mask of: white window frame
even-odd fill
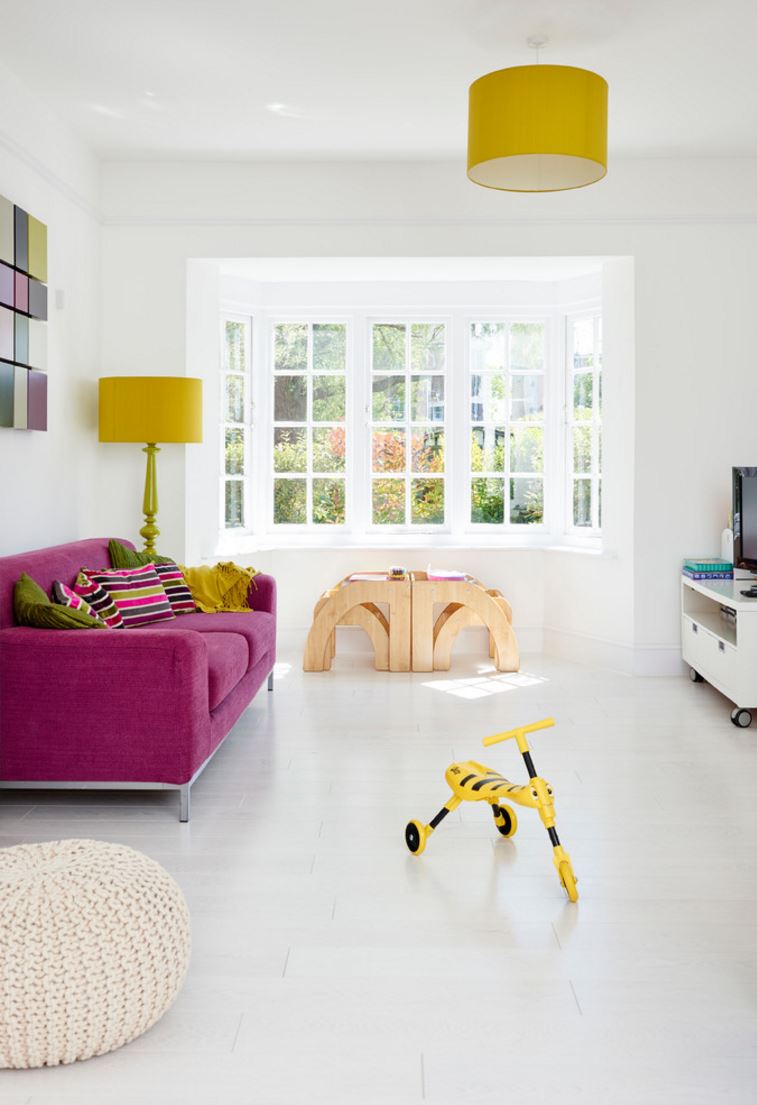
[[[572,526],[572,461],[569,457],[572,377],[567,325],[572,318],[601,316],[601,303],[589,301],[576,305],[503,307],[498,304],[435,307],[382,304],[352,307],[331,304],[318,308],[272,308],[229,301],[222,305],[221,336],[225,320],[246,322],[252,330],[247,345],[248,408],[249,412],[245,485],[245,527],[225,529],[224,423],[221,431],[219,547],[226,551],[240,548],[360,545],[370,547],[458,546],[547,547],[563,544],[600,549],[601,529]],[[544,521],[537,525],[470,522],[470,323],[476,321],[545,322]],[[372,356],[371,341],[373,322],[438,322],[446,325],[445,394],[445,524],[435,525],[380,526],[372,524],[371,493]],[[336,323],[346,325],[346,406],[345,525],[273,523],[273,480],[281,474],[273,472],[273,328],[278,322]],[[219,397],[223,414],[223,361]],[[308,472],[308,480],[322,475]]]
[[[219,382],[219,412],[220,416],[219,467],[219,526],[221,534],[247,534],[252,532],[250,513],[250,497],[253,442],[256,435],[254,423],[254,406],[252,401],[253,321],[250,316],[230,311],[223,311],[220,323],[220,342],[221,348]],[[226,326],[228,322],[241,324],[244,329],[244,372],[230,372],[226,365]],[[226,474],[225,465],[226,429],[242,429],[244,436],[243,459],[243,472],[239,476]],[[243,420],[240,424],[226,420],[226,382],[229,377],[242,377],[244,384]],[[226,486],[230,482],[239,482],[242,487],[242,505],[244,524],[239,527],[227,527],[225,514]]]
[[[565,313],[565,391],[564,500],[565,533],[572,537],[594,539],[601,537],[600,506],[602,475],[600,460],[600,440],[602,433],[602,313],[600,308]],[[589,420],[575,420],[573,416],[574,406],[574,344],[575,322],[593,320],[593,339],[591,445],[591,470],[587,473],[575,473],[573,462],[573,431],[575,427],[586,427]],[[590,526],[578,526],[574,524],[573,507],[573,483],[578,478],[589,479],[591,487],[592,522]]]
[[[350,320],[327,311],[276,311],[267,315],[261,327],[266,345],[265,395],[263,408],[267,413],[267,429],[263,436],[268,446],[266,463],[260,470],[266,472],[265,511],[264,531],[273,534],[309,534],[332,533],[343,534],[351,530],[352,492],[355,481],[352,477],[353,420],[351,407],[352,345]],[[331,423],[313,423],[312,418],[312,329],[314,324],[345,325],[345,369],[343,374],[333,373],[324,375],[345,376],[345,419],[343,423],[346,435],[344,473],[333,473],[334,478],[345,479],[345,522],[330,524],[308,522],[302,523],[274,523],[274,480],[281,479],[306,479],[306,517],[310,519],[312,512],[312,479],[329,478],[329,474],[312,472],[311,430]],[[277,377],[294,373],[276,373],[274,347],[276,325],[297,323],[308,324],[308,367],[305,372],[293,374],[303,376],[308,380],[306,422],[291,425],[306,429],[307,471],[300,473],[282,473],[274,471],[274,430],[282,427],[274,420],[274,382]]]
[[[492,313],[485,315],[468,316],[465,329],[466,431],[466,465],[467,475],[465,492],[466,506],[466,533],[543,535],[550,532],[551,504],[548,492],[552,481],[549,476],[550,446],[550,416],[555,390],[550,379],[550,353],[553,343],[553,312],[535,312],[517,311],[505,313]],[[500,523],[476,523],[472,521],[472,479],[489,477],[485,474],[473,472],[471,467],[470,432],[474,425],[487,424],[472,420],[471,414],[472,388],[473,366],[471,360],[470,326],[478,322],[511,325],[515,323],[542,323],[544,327],[544,359],[542,371],[518,372],[517,375],[541,376],[543,381],[544,417],[540,422],[512,422],[510,415],[510,385],[512,373],[508,339],[504,372],[507,392],[507,413],[504,419],[506,460],[504,472],[490,478],[502,478],[505,483],[505,499],[509,501],[509,480],[514,477],[510,471],[510,431],[513,426],[541,425],[543,431],[544,461],[541,475],[543,490],[543,522],[530,524],[514,523],[509,520],[509,504],[506,509],[508,519]],[[515,474],[515,478],[528,478],[528,474]]]
[[[367,477],[368,518],[364,528],[367,534],[411,537],[415,534],[450,534],[452,530],[449,498],[450,482],[448,478],[450,466],[448,403],[451,319],[445,315],[432,314],[425,310],[409,312],[405,309],[366,318],[365,338],[368,364],[366,383],[367,392],[365,425],[366,429],[365,461]],[[411,383],[413,375],[431,375],[431,373],[413,373],[411,357],[411,333],[413,324],[445,325],[445,347],[444,370],[433,374],[444,376],[444,421],[440,423],[413,423],[411,416]],[[405,419],[394,424],[385,421],[374,422],[372,409],[374,369],[373,364],[373,327],[382,324],[387,325],[400,324],[406,327],[405,367],[403,372],[380,374],[397,376],[405,381]],[[445,435],[444,470],[440,475],[430,474],[430,478],[441,481],[444,486],[445,518],[443,523],[412,524],[411,495],[411,483],[414,478],[423,478],[425,474],[412,471],[412,434],[414,427],[443,428]],[[403,473],[374,472],[372,466],[372,436],[374,428],[381,426],[402,429],[405,433],[406,466]],[[383,478],[405,480],[405,524],[377,524],[373,522],[372,497],[374,480]]]

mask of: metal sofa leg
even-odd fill
[[[185,783],[179,787],[180,801],[180,822],[185,823],[190,821],[190,783]]]
[[[274,690],[274,675],[272,670],[269,674],[268,679],[267,688],[270,693]]]

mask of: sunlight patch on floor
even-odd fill
[[[434,680],[426,682],[422,686],[462,698],[475,699],[512,691],[524,687],[532,686],[549,682],[546,677],[527,672],[507,673],[498,673],[492,666],[476,676],[446,680]]]

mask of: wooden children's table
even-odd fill
[[[303,667],[305,671],[329,671],[335,651],[336,626],[358,626],[367,633],[373,645],[376,670],[417,671],[449,670],[452,647],[459,631],[470,626],[486,626],[489,636],[489,654],[499,671],[517,671],[519,667],[519,650],[513,629],[511,607],[498,590],[488,589],[472,576],[461,580],[428,578],[426,572],[413,572],[401,579],[393,579],[383,573],[358,573],[356,577],[347,577],[322,595],[316,604],[304,654]]]

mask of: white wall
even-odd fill
[[[546,593],[545,624],[559,635],[584,632],[592,643],[605,641],[634,652],[630,662],[660,668],[674,663],[678,640],[676,572],[682,555],[715,550],[729,498],[729,467],[754,460],[757,374],[751,372],[756,320],[751,305],[757,286],[757,161],[683,160],[615,161],[605,182],[577,192],[540,196],[501,195],[469,184],[459,163],[287,164],[111,164],[104,166],[103,362],[108,371],[185,371],[185,273],[188,258],[271,256],[539,256],[610,256],[634,258],[636,383],[628,417],[636,411],[634,478],[623,477],[634,507],[633,547],[619,547],[601,564],[566,553],[552,560],[552,585]],[[178,448],[175,457],[161,457],[161,511],[166,547],[184,547],[184,480]],[[133,501],[139,499],[141,474],[125,470],[132,458],[103,460],[103,487],[116,475],[132,498],[110,505],[108,528],[136,530]]]
[[[48,432],[0,430],[0,555],[72,540],[93,532],[98,516],[94,493],[94,470],[96,462],[96,407],[92,383],[98,373],[99,315],[99,226],[96,218],[100,174],[94,161],[41,103],[0,67],[0,192],[48,224],[50,318],[48,325]],[[63,296],[62,308],[55,304]]]

